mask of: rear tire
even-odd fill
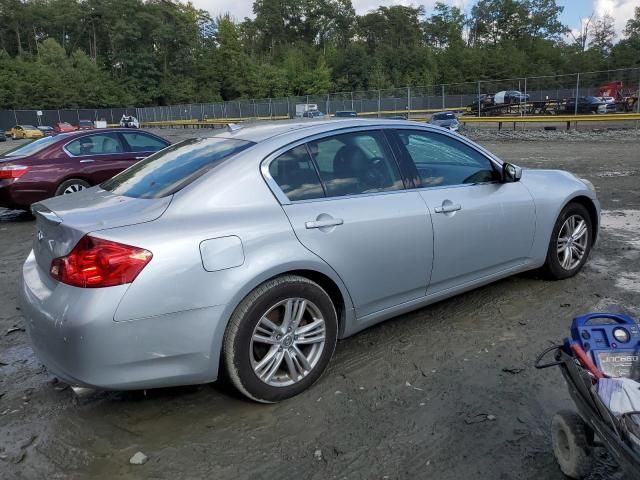
[[[556,280],[569,278],[577,274],[585,264],[591,249],[594,235],[593,226],[590,215],[586,208],[578,203],[569,203],[562,211],[556,220],[549,243],[546,261],[542,269],[546,277]]]
[[[225,332],[223,357],[227,375],[231,382],[242,394],[255,401],[265,403],[273,403],[295,396],[308,388],[319,379],[326,368],[333,354],[337,340],[338,324],[336,310],[330,297],[319,285],[304,277],[293,275],[285,275],[268,281],[255,289],[242,301],[233,314]]]
[[[59,185],[55,192],[55,196],[74,193],[85,189],[90,187],[90,184],[84,180],[80,179],[69,179]]]
[[[563,473],[570,478],[581,479],[588,475],[591,470],[592,463],[592,459],[590,455],[593,441],[593,432],[580,416],[573,411],[563,410],[554,415],[551,425],[551,430],[553,451],[557,461]]]

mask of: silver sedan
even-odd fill
[[[327,367],[338,340],[387,319],[522,271],[540,268],[548,278],[561,279],[575,275],[583,266],[597,236],[600,212],[593,185],[564,171],[526,170],[502,161],[473,142],[441,128],[405,121],[347,119],[338,121],[275,123],[232,129],[209,138],[191,139],[164,149],[100,185],[75,194],[46,200],[33,206],[37,229],[32,250],[24,265],[21,293],[28,329],[35,352],[52,373],[72,385],[103,389],[141,389],[216,381],[223,370],[242,393],[259,402],[274,402],[296,395],[313,384]]]

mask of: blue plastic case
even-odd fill
[[[610,377],[625,377],[640,380],[640,327],[634,319],[624,314],[606,313],[591,313],[574,318],[571,329],[572,339],[582,346],[583,350],[590,355],[596,366],[606,375]]]

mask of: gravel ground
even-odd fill
[[[637,131],[599,132],[467,132],[504,159],[524,166],[567,169],[594,182],[604,209],[601,239],[581,274],[562,282],[547,282],[530,275],[517,276],[394,319],[340,342],[329,370],[311,390],[279,405],[259,405],[242,400],[225,384],[124,393],[103,393],[78,401],[66,386],[55,382],[32,354],[17,301],[18,271],[29,250],[34,221],[28,216],[0,210],[0,478],[226,478],[391,479],[410,478],[563,479],[551,452],[549,422],[555,411],[572,406],[559,371],[535,371],[531,365],[538,352],[567,335],[571,318],[586,311],[611,309],[640,316],[640,156]],[[603,449],[598,447],[592,480],[623,478]],[[159,132],[174,140],[195,132],[164,129]],[[144,465],[131,465],[128,460],[139,450],[149,457]]]

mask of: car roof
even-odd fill
[[[242,124],[240,128],[220,133],[214,136],[225,138],[234,138],[259,143],[272,138],[289,134],[295,137],[306,136],[325,133],[340,129],[354,127],[385,126],[418,125],[423,127],[428,124],[420,122],[379,119],[368,119],[353,117],[345,117],[326,120],[297,120],[277,122],[268,121]]]

